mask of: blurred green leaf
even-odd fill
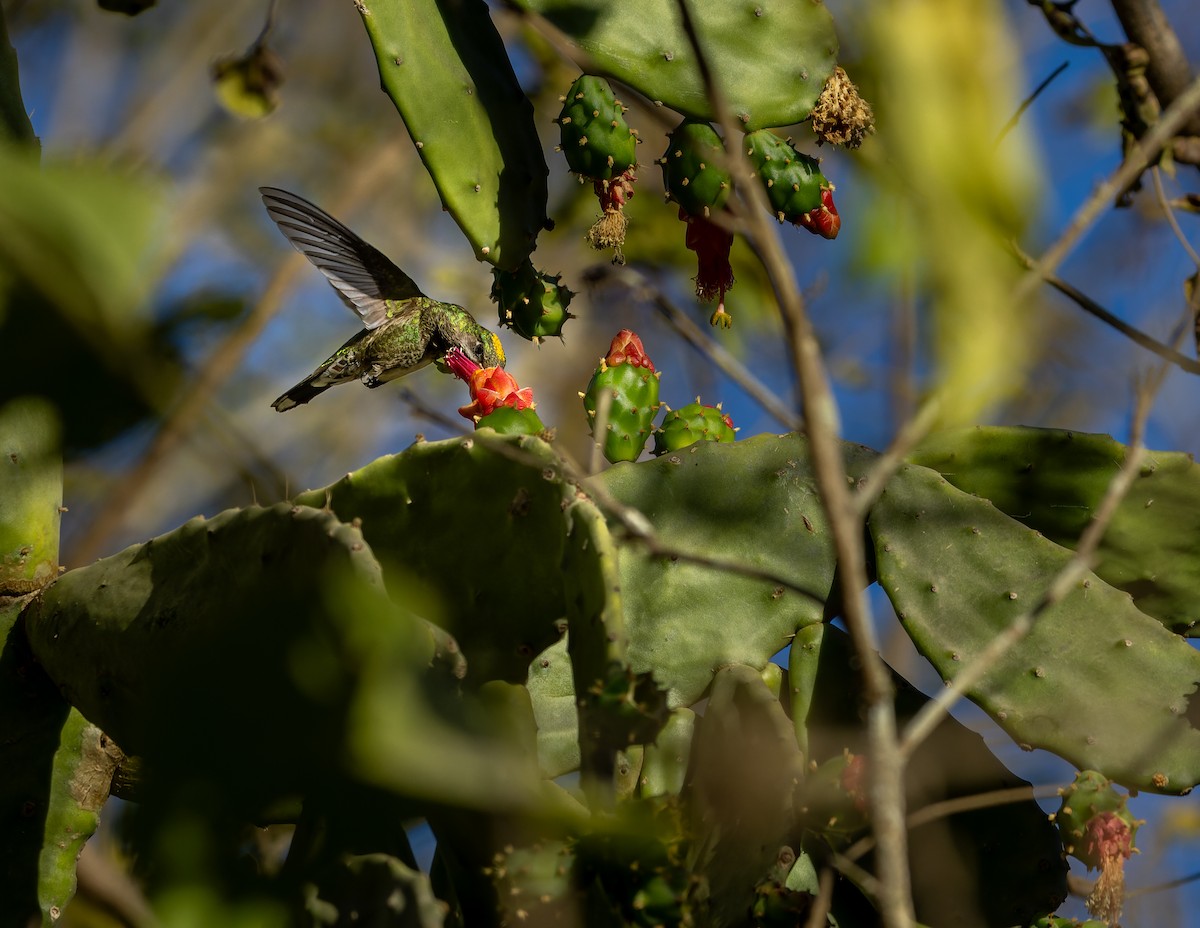
[[[171,344],[154,330],[147,300],[161,273],[155,256],[161,213],[151,184],[84,164],[39,167],[32,154],[0,145],[0,344],[7,347],[0,369],[0,395],[36,394],[49,398],[58,408],[63,421],[65,447],[70,453],[106,441],[154,411],[173,391],[180,375]]]
[[[1000,132],[1019,105],[1016,54],[1003,7],[993,0],[967,5],[951,0],[921,0],[904,3],[892,1],[877,5],[867,20],[869,43],[863,54],[878,68],[878,110],[888,116],[879,123],[879,145],[887,154],[887,171],[882,180],[895,206],[871,210],[864,219],[876,226],[875,242],[906,242],[909,247],[875,248],[890,273],[917,274],[931,296],[935,389],[941,401],[944,425],[972,422],[1019,389],[1036,354],[1029,306],[1015,306],[1009,298],[1020,271],[1002,243],[1019,235],[1039,203],[1036,159],[1021,123],[1000,140]],[[923,265],[914,266],[915,255],[925,256]],[[897,229],[896,216],[910,217]]]

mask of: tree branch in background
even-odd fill
[[[1045,282],[1069,298],[1080,307],[1155,355],[1189,373],[1200,375],[1200,362],[1177,351],[1122,320],[1073,286],[1050,273],[1044,277]],[[1011,249],[1026,268],[1034,268],[1034,260],[1014,244]]]
[[[1102,53],[1114,74],[1121,99],[1123,148],[1128,158],[1134,140],[1143,140],[1161,113],[1187,91],[1192,81],[1192,71],[1176,35],[1156,0],[1111,0],[1128,38],[1128,43],[1102,43],[1074,13],[1075,0],[1028,0],[1029,4],[1040,9],[1051,28],[1064,42],[1082,47],[1094,47]],[[1200,166],[1200,113],[1192,111],[1171,135],[1152,146],[1151,157],[1157,159],[1160,149],[1169,145],[1173,161]],[[1136,188],[1140,174],[1121,192]]]
[[[1112,0],[1112,6],[1129,40],[1145,49],[1149,57],[1146,69],[1146,77],[1161,107],[1165,108],[1186,90],[1193,78],[1193,72],[1176,33],[1163,12],[1157,0]],[[1180,128],[1180,135],[1200,137],[1200,113],[1196,113]]]

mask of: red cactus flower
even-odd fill
[[[654,365],[646,354],[642,343],[638,335],[627,329],[621,329],[612,341],[608,353],[604,360],[610,368],[625,363],[638,367],[644,367],[651,372],[655,371]]]
[[[521,389],[513,377],[500,367],[482,368],[456,347],[447,354],[445,363],[455,375],[467,383],[472,397],[472,403],[459,409],[459,413],[465,418],[476,421],[501,407],[512,407],[518,410],[535,407],[532,388]]]
[[[734,278],[729,258],[733,240],[733,234],[701,216],[690,216],[681,209],[678,217],[687,222],[686,247],[696,252],[698,260],[698,273],[695,279],[696,294],[699,299],[706,301],[717,300],[718,305],[710,320],[710,324],[729,328],[733,319],[724,309],[724,295],[734,285]]]
[[[824,187],[821,192],[821,204],[799,218],[797,224],[816,234],[829,239],[835,239],[840,231],[841,220],[834,202],[831,187]]]

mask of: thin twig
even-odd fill
[[[422,397],[409,387],[401,387],[398,392],[399,398],[414,415],[429,422],[436,424],[452,435],[460,436],[471,432],[464,419],[453,419],[440,409],[431,405]]]
[[[821,871],[818,881],[818,891],[806,920],[804,928],[824,928],[828,923],[828,917],[832,904],[832,897],[835,875],[833,869],[826,868]]]
[[[867,575],[862,523],[848,486],[839,438],[838,410],[817,339],[776,230],[765,220],[770,213],[762,186],[756,182],[744,151],[732,143],[741,131],[710,68],[693,21],[688,0],[677,0],[685,33],[696,56],[706,91],[724,131],[734,186],[745,201],[742,218],[748,225],[748,236],[770,278],[780,309],[794,371],[799,383],[801,409],[809,436],[810,454],[821,503],[829,520],[837,560],[843,614],[863,672],[869,751],[869,804],[879,848],[879,910],[887,928],[911,925],[914,919],[904,826],[903,760],[897,749],[894,695],[890,675],[880,656],[866,596]]]
[[[1112,6],[1129,40],[1144,48],[1149,58],[1146,70],[1146,77],[1158,101],[1164,105],[1171,103],[1186,87],[1191,74],[1188,58],[1179,38],[1167,19],[1157,0],[1112,0]],[[1192,135],[1200,135],[1200,113],[1185,125],[1185,130]]]
[[[1132,898],[1176,889],[1186,885],[1200,881],[1200,871],[1183,877],[1126,891],[1124,896],[1127,900]]]
[[[1011,130],[1017,125],[1021,117],[1037,98],[1050,84],[1059,75],[1066,70],[1069,65],[1069,61],[1064,61],[1047,76],[1021,103],[1013,115],[1001,129],[995,141],[996,146],[1000,144]]]
[[[1182,248],[1185,250],[1192,262],[1200,269],[1200,256],[1193,247],[1180,226],[1170,202],[1166,195],[1161,176],[1161,169],[1156,165],[1151,171],[1153,183],[1157,198],[1166,218]]]
[[[1200,374],[1200,362],[1183,354],[1171,347],[1157,340],[1119,318],[1073,286],[1050,273],[1044,279],[1046,283],[1073,301],[1081,308],[1115,329],[1140,346],[1168,362],[1191,374]],[[1015,255],[1026,267],[1033,268],[1036,263],[1014,244],[1011,246]]]
[[[641,544],[648,556],[666,558],[770,583],[782,589],[795,592],[818,607],[824,607],[825,598],[795,579],[748,562],[732,558],[724,558],[685,549],[663,542],[644,514],[608,493],[602,484],[589,480],[582,466],[568,453],[558,446],[551,446],[561,466],[563,479],[578,487],[620,525],[626,543]],[[544,460],[504,440],[500,436],[483,432],[474,432],[473,439],[512,460],[543,467]]]
[[[858,483],[854,497],[854,502],[860,517],[865,517],[890,479],[904,462],[909,453],[921,442],[938,420],[942,411],[941,395],[936,393],[926,400],[912,417],[905,422],[888,447],[876,460],[867,473]]]
[[[964,812],[1025,802],[1031,799],[1052,798],[1061,795],[1062,787],[1057,785],[1039,787],[1023,786],[952,798],[932,803],[910,814],[906,820],[906,826],[910,831],[926,824]],[[875,848],[875,840],[868,835],[855,842],[842,853],[849,860],[857,860]]]
[[[612,408],[612,392],[608,390],[601,390],[597,399],[594,418],[591,424],[593,441],[589,458],[588,471],[589,475],[598,473],[602,467],[601,460]]]

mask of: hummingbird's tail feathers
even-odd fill
[[[367,329],[374,329],[387,320],[390,302],[424,296],[415,282],[383,254],[330,215],[298,195],[273,187],[260,187],[260,192],[269,215],[292,245],[323,273],[349,308],[358,315]]]
[[[333,386],[333,383],[327,383],[319,386],[313,385],[311,378],[298,384],[283,394],[272,403],[272,407],[280,412],[285,412],[300,405],[306,404],[316,396]]]

